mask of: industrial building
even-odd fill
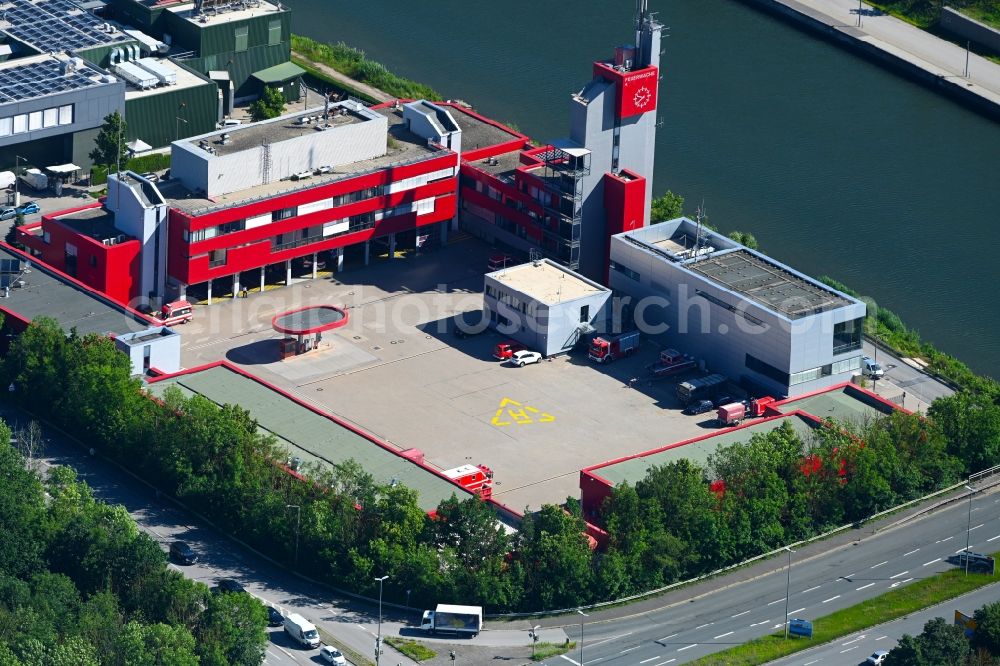
[[[188,2],[116,0],[101,8],[101,17],[71,0],[9,0],[4,6],[0,30],[0,168],[72,164],[85,169],[92,164],[89,153],[105,116],[117,110],[126,120],[125,142],[139,150],[165,146],[180,137],[208,133],[239,102],[257,97],[266,85],[279,89],[288,100],[299,99],[302,70],[290,61],[290,11],[263,0],[227,2]]]
[[[665,333],[670,345],[702,359],[710,371],[724,374],[755,395],[795,396],[847,381],[860,371],[865,304],[686,218],[680,218],[612,237],[609,285],[617,292],[630,296],[636,323],[642,331]]]
[[[611,290],[548,259],[541,259],[490,273],[485,276],[484,307],[491,324],[500,332],[547,356],[568,351],[585,335],[595,331],[603,331],[611,313]]]
[[[463,224],[468,230],[492,242],[496,241],[522,251],[540,250],[542,254],[597,281],[606,281],[609,236],[642,227],[649,223],[655,141],[661,26],[649,10],[647,0],[638,0],[635,21],[635,44],[616,48],[613,59],[593,63],[593,80],[571,98],[570,137],[539,148],[523,146],[466,159],[462,169],[461,210]]]
[[[133,173],[110,176],[108,197],[103,205],[45,215],[39,223],[18,229],[18,238],[36,257],[106,292],[120,302],[146,305],[189,296],[207,300],[236,294],[244,288],[262,288],[269,280],[287,284],[303,270],[314,277],[321,262],[340,271],[346,253],[367,264],[374,250],[394,257],[398,248],[443,242],[456,219],[458,154],[465,131],[480,141],[524,142],[524,138],[459,106],[418,102],[367,107],[349,100],[251,125],[226,128],[173,143],[171,180],[155,184]]]
[[[748,421],[735,428],[730,428],[587,467],[580,471],[581,504],[588,520],[597,519],[604,503],[618,484],[627,483],[633,485],[645,478],[650,468],[685,459],[704,465],[712,454],[723,447],[748,442],[754,435],[770,432],[787,422],[803,440],[808,441],[813,430],[820,427],[827,418],[846,423],[859,423],[903,409],[864,389],[845,382],[810,394],[770,404],[762,419]]]
[[[128,356],[131,362],[133,375],[145,375],[152,372],[158,374],[175,373],[181,370],[181,335],[170,328],[162,326],[156,326],[141,331],[115,336],[114,340],[117,348]]]

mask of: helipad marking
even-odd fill
[[[508,398],[502,398],[500,405],[491,421],[491,425],[501,427],[515,424],[524,425],[535,423],[545,423],[554,421],[555,417],[538,409]],[[507,420],[501,420],[506,415]]]

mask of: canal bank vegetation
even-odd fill
[[[290,456],[240,405],[220,405],[170,388],[161,399],[151,400],[112,340],[98,335],[66,335],[55,321],[41,316],[13,340],[0,368],[0,385],[13,387],[4,397],[63,429],[202,516],[210,516],[215,527],[300,573],[355,593],[377,595],[376,576],[389,575],[385,599],[427,607],[442,599],[466,599],[496,613],[567,608],[629,597],[726,567],[954,484],[969,472],[1000,464],[1000,406],[967,392],[936,401],[927,416],[897,413],[860,425],[828,423],[803,438],[787,424],[717,451],[705,464],[682,460],[650,469],[640,482],[618,485],[598,514],[586,518],[604,524],[609,535],[606,550],[590,550],[579,502],[545,506],[525,517],[518,531],[510,534],[500,527],[490,506],[476,498],[443,500],[430,515],[420,505],[416,491],[396,483],[380,483],[355,462],[304,468],[304,480],[291,476],[280,463]]]
[[[930,0],[877,0],[868,3],[875,7],[924,29],[930,29],[935,28],[940,20],[942,7],[947,6],[995,28],[1000,28],[1000,3],[995,0]]]
[[[977,573],[966,574],[960,569],[953,569],[902,586],[858,604],[813,620],[813,638],[809,639],[791,636],[786,639],[783,632],[769,635],[694,661],[692,666],[757,666],[837,639],[867,628],[899,618],[995,583],[996,576]],[[924,666],[965,665],[964,656],[970,656],[971,647],[966,639],[963,660],[936,660],[927,653],[927,659],[909,659],[902,649],[885,662],[885,666]],[[999,663],[991,660],[968,662],[980,666]],[[900,641],[901,647],[913,641]],[[957,629],[964,639],[963,629]],[[993,657],[1000,657],[1000,653],[994,653]]]
[[[364,52],[341,42],[334,44],[321,42],[299,35],[292,35],[292,51],[307,60],[328,66],[358,81],[374,87],[394,97],[408,99],[442,100],[441,95],[429,86],[397,75],[391,72],[381,63],[368,59]]]
[[[868,314],[865,324],[865,333],[900,356],[921,359],[927,363],[927,370],[938,375],[964,389],[996,398],[1000,397],[1000,384],[992,378],[978,375],[962,362],[954,357],[941,351],[922,339],[917,331],[906,326],[899,316],[885,308],[878,306],[872,298],[861,294],[844,284],[828,276],[821,276],[819,280],[831,287],[865,302],[868,307]]]

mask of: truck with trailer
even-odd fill
[[[763,416],[769,406],[776,401],[773,397],[768,396],[759,398],[734,402],[718,406],[717,419],[720,427],[730,427],[738,425],[748,418],[758,418]]]
[[[713,397],[720,391],[727,381],[725,376],[718,374],[711,374],[704,377],[694,378],[677,384],[676,391],[676,395],[682,404],[686,405],[691,402],[698,399],[707,399]]]
[[[640,335],[637,330],[609,337],[597,337],[592,340],[588,354],[590,360],[599,363],[609,363],[620,358],[631,355],[638,350],[640,342]]]
[[[441,632],[445,632],[475,636],[481,631],[483,611],[481,606],[473,606],[438,604],[435,610],[425,610],[421,622],[421,630],[434,634]]]

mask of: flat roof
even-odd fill
[[[500,144],[519,139],[526,140],[524,137],[482,119],[459,104],[452,103],[441,105],[452,112],[452,116],[462,132],[462,147],[465,152]]]
[[[82,335],[92,333],[103,334],[122,334],[146,329],[150,326],[150,322],[116,307],[96,294],[59,277],[32,261],[30,271],[21,278],[26,286],[10,289],[8,298],[0,298],[0,307],[30,321],[39,316],[53,317],[68,334],[73,327]],[[25,257],[0,246],[0,258],[28,261]]]
[[[543,259],[506,268],[487,274],[487,276],[524,294],[545,305],[552,305],[610,291],[610,290],[574,272],[547,259]]]
[[[256,16],[276,13],[283,10],[265,0],[240,0],[235,2],[227,0],[203,0],[201,13],[196,13],[196,7],[194,3],[167,5],[168,10],[196,25],[211,26],[251,18]],[[147,6],[165,6],[164,2],[146,1]]]
[[[520,148],[515,150],[488,158],[471,161],[466,162],[476,168],[495,176],[501,180],[513,183],[514,178],[514,174],[518,167],[523,166],[520,158],[522,151]]]
[[[199,147],[203,144],[209,145],[217,156],[229,155],[261,146],[265,141],[274,144],[303,136],[317,134],[317,126],[329,126],[331,129],[370,121],[370,118],[347,107],[332,107],[329,117],[322,119],[323,109],[312,109],[271,121],[252,123],[220,129],[209,134],[182,140],[179,142]],[[316,119],[306,123],[299,119]],[[228,137],[227,143],[222,142],[222,136]]]
[[[728,429],[707,437],[686,443],[679,443],[664,449],[639,455],[622,460],[592,467],[585,470],[606,480],[613,485],[625,482],[634,483],[643,479],[651,467],[662,465],[682,459],[687,459],[700,465],[707,463],[709,457],[721,448],[737,443],[746,443],[756,434],[768,433],[788,422],[800,437],[807,438],[819,424],[809,418],[796,414],[790,414],[752,423],[736,429]]]
[[[136,88],[130,84],[126,86],[125,99],[130,100],[153,96],[204,85],[214,85],[211,81],[202,78],[191,71],[180,66],[167,58],[153,58],[159,66],[169,69],[176,74],[176,83],[168,85],[160,85],[142,90]]]
[[[71,51],[133,40],[114,26],[109,33],[102,26],[111,25],[69,0],[5,0],[0,23],[1,31],[43,53]]]
[[[61,216],[52,219],[68,227],[79,234],[93,238],[99,242],[111,238],[116,238],[125,234],[114,225],[114,214],[102,207],[96,207],[78,211]]]
[[[321,414],[279,391],[224,365],[217,365],[196,371],[172,376],[150,383],[148,389],[159,396],[170,386],[177,386],[187,395],[200,395],[217,404],[236,404],[248,410],[262,432],[273,435],[290,453],[306,460],[334,466],[353,459],[379,483],[390,484],[394,480],[416,491],[419,505],[426,511],[436,509],[440,502],[455,494],[461,497],[471,493],[423,467],[384,448],[375,442],[337,422],[333,416]]]
[[[389,118],[388,133],[390,139],[386,155],[334,167],[330,173],[317,175],[304,180],[280,180],[210,198],[196,194],[185,188],[178,179],[157,183],[159,190],[172,206],[189,213],[202,214],[214,210],[308,189],[390,166],[412,163],[446,154],[447,150],[429,146],[426,140],[409,131],[403,123],[402,111],[389,108],[371,109]],[[304,111],[304,115],[315,115],[323,110]],[[313,125],[307,125],[308,131],[316,131]],[[213,134],[221,135],[225,129]]]
[[[858,388],[848,385],[838,389],[828,390],[799,398],[793,398],[777,403],[776,408],[782,411],[801,410],[822,419],[833,419],[840,422],[861,424],[893,412],[896,408],[877,399]]]
[[[794,319],[850,305],[851,301],[830,290],[822,288],[792,273],[776,263],[767,260],[744,249],[702,258],[685,265],[690,269],[735,292]]]
[[[100,80],[100,73],[92,69],[85,63],[68,73],[62,72],[66,61],[47,54],[0,62],[0,104],[23,101],[49,95],[104,85],[114,84]]]

